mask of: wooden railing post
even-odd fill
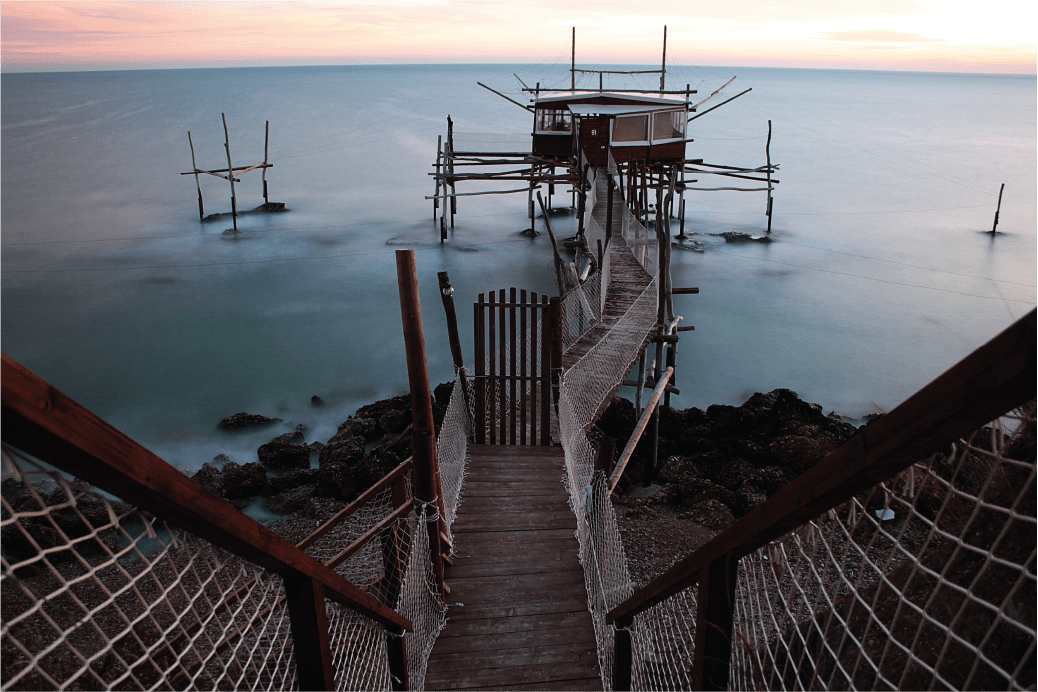
[[[432,409],[432,400],[426,356],[414,249],[396,250],[397,271],[413,421],[412,446],[413,450],[414,492],[416,500],[429,506],[429,513],[435,512],[437,520],[427,522],[431,558],[437,584],[444,594],[444,570],[440,534],[444,513],[440,489],[438,463]]]
[[[692,687],[697,690],[726,690],[729,678],[733,616],[739,561],[726,555],[710,563],[701,570],[699,580],[698,604],[693,652]]]
[[[468,404],[471,400],[469,383],[464,368],[464,361],[457,321],[457,316],[453,296],[454,292],[447,271],[437,273],[441,299],[445,312],[447,322],[449,343],[455,367],[458,371],[466,404],[466,410],[468,410]]]
[[[625,618],[615,621],[614,638],[613,689],[618,692],[631,690],[633,657],[630,628],[633,622],[633,618]]]
[[[390,676],[391,690],[409,690],[409,684],[407,668],[406,643],[403,629],[389,627],[387,631],[387,653]]]
[[[284,575],[284,582],[293,640],[293,653],[300,690],[336,690],[328,630],[327,609],[323,584],[305,575]]]
[[[552,331],[549,335],[550,343],[551,373],[553,402],[557,417],[562,369],[562,356],[563,352],[562,339],[562,324],[561,297],[551,297],[549,304],[549,324]]]

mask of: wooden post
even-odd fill
[[[464,397],[466,402],[471,401],[469,383],[465,373],[464,362],[457,321],[457,316],[453,297],[454,291],[446,271],[437,273],[442,304],[444,308],[447,322],[449,343],[455,367],[459,373]]]
[[[575,27],[572,27],[571,52],[571,90],[575,90]]]
[[[539,204],[545,216],[545,223],[551,243],[553,251],[553,259],[557,284],[560,298],[565,293],[564,264],[559,252],[556,238],[553,233],[547,218],[547,212],[542,198],[538,190],[537,199]]]
[[[615,455],[616,439],[608,436],[604,436],[598,445],[594,466],[596,471],[602,471],[607,478],[610,474],[615,460]]]
[[[427,522],[431,556],[437,584],[444,594],[444,568],[440,546],[440,526],[444,513],[442,499],[439,492],[439,475],[431,396],[423,330],[417,272],[413,249],[396,250],[397,271],[413,421],[412,437],[415,499],[430,506],[428,512],[437,514],[439,519]]]
[[[391,680],[391,690],[409,690],[409,682],[407,668],[406,644],[403,629],[398,627],[389,627],[387,631],[387,655]]]
[[[612,236],[613,228],[613,214],[614,192],[614,183],[613,178],[607,171],[606,175],[607,181],[607,200],[606,223],[606,243],[608,244]]]
[[[649,422],[649,415],[653,412],[673,373],[673,369],[667,368],[658,380],[646,409],[640,413],[638,422],[634,431],[631,435],[626,446],[609,479],[608,485],[610,494],[614,490],[641,437]]]
[[[229,137],[225,114],[221,113],[225,132],[225,146],[228,164],[228,180],[230,181],[231,193],[232,221],[234,231],[237,232],[236,217],[236,203],[234,171],[229,148]]]
[[[438,135],[435,177],[435,189],[433,199],[433,219],[434,223],[437,221],[439,205],[440,188],[442,180],[440,175],[441,171],[442,141],[442,135]]]
[[[767,184],[768,188],[767,195],[767,208],[766,212],[767,218],[767,233],[770,234],[772,226],[772,195],[770,151],[770,144],[772,132],[771,121],[769,118],[768,125],[768,135],[766,143],[767,175]],[[997,222],[997,211],[996,213],[996,224]]]
[[[336,690],[328,632],[327,609],[323,584],[303,575],[285,575],[284,582],[293,640],[293,651],[300,690]]]
[[[613,687],[617,692],[631,690],[633,656],[630,629],[633,622],[633,617],[616,620],[614,634],[614,646]]]
[[[665,89],[666,58],[667,28],[665,24],[664,28],[663,39],[662,66],[661,64],[660,92],[662,94]]]
[[[1002,210],[1002,192],[1006,189],[1006,185],[1004,182],[1001,188],[999,188],[999,205],[995,207],[994,214],[994,222],[991,226],[991,233],[994,237],[994,230],[999,224],[999,214]],[[199,192],[198,203],[201,204],[201,195]],[[199,177],[196,174],[195,177]]]
[[[265,203],[269,203],[266,175],[267,166],[269,158],[269,121],[266,121],[265,130],[264,165],[262,172],[263,197]]]
[[[692,688],[699,690],[726,690],[729,680],[733,618],[739,562],[725,555],[707,565],[700,573],[696,626],[694,638],[692,674]]]
[[[561,297],[551,297],[549,304],[549,325],[551,329],[549,334],[550,348],[551,385],[552,389],[553,402],[557,417],[558,413],[559,390],[562,372],[562,326]]]
[[[198,195],[198,201],[200,220],[204,220],[204,207],[198,171],[193,143],[190,131],[188,131],[189,145],[191,150],[192,162],[192,166],[194,173]]]
[[[454,168],[453,127],[453,123],[449,114],[447,117],[448,128],[448,132],[445,155],[445,162],[448,168],[449,181],[451,194],[450,203],[450,228],[454,230],[455,224],[455,216],[457,212],[457,206],[456,185],[453,178]]]
[[[675,375],[672,376],[671,381],[671,385],[676,385],[676,352],[678,344],[676,341],[675,343],[668,345],[666,352],[666,367],[675,368]],[[664,406],[670,406],[670,399],[671,393],[668,388],[665,392],[664,399]]]

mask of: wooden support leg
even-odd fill
[[[631,619],[621,619],[616,622],[616,628],[614,632],[614,646],[613,689],[617,691],[626,691],[631,689],[632,669],[633,662],[631,637],[630,632]]]
[[[329,640],[327,614],[323,585],[308,577],[300,576],[285,577],[284,581],[293,639],[293,650],[300,690],[336,690]]]
[[[387,629],[387,655],[389,667],[391,687],[392,690],[409,690],[409,683],[407,669],[406,643],[404,633],[400,627],[394,630]]]
[[[734,605],[739,563],[724,556],[707,565],[700,573],[697,617],[695,633],[692,674],[693,690],[727,690],[729,677]]]

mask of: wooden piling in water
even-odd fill
[[[192,159],[192,167],[194,174],[198,196],[198,203],[200,220],[204,220],[204,210],[203,199],[200,185],[200,181],[193,143],[190,130],[187,132],[188,136]]]
[[[265,137],[264,156],[262,172],[262,183],[264,203],[269,203],[266,173],[269,155],[269,119],[265,125]]]
[[[1000,189],[998,201],[991,233],[993,235],[995,234],[999,218],[1000,208],[1003,193],[1005,185],[1006,184],[1002,183]]]
[[[772,204],[773,200],[772,195],[770,145],[772,130],[771,121],[769,118],[768,123],[768,133],[766,145],[767,181],[767,208],[766,212],[767,218],[767,233],[770,234],[772,227]],[[996,214],[996,224],[997,222],[997,212]]]
[[[228,180],[230,181],[231,193],[232,221],[234,231],[237,232],[236,215],[237,215],[236,208],[235,179],[229,144],[229,134],[225,114],[221,113],[225,135],[225,146],[228,164]]]

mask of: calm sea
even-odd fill
[[[455,286],[463,334],[471,334],[471,302],[478,292],[512,286],[551,292],[553,284],[548,238],[526,239],[526,195],[462,197],[451,241],[440,246],[429,200],[437,139],[451,114],[458,133],[529,133],[532,115],[477,86],[477,80],[516,95],[519,82],[564,83],[565,68],[557,66],[472,65],[223,69],[2,75],[2,350],[171,462],[191,470],[221,452],[246,463],[272,432],[230,436],[215,429],[220,418],[239,411],[268,414],[309,428],[308,438],[325,440],[362,403],[407,391],[393,252],[400,247],[416,248],[433,383],[452,379],[452,369],[435,273],[447,269]],[[736,166],[763,165],[769,118],[772,124],[771,158],[781,166],[774,205],[774,244],[732,245],[715,235],[729,230],[760,234],[766,226],[764,193],[700,192],[688,195],[685,230],[697,233],[705,252],[674,252],[674,285],[701,287],[699,296],[676,296],[676,307],[697,330],[682,337],[678,361],[679,407],[741,403],[750,393],[784,387],[851,418],[892,407],[1036,305],[1036,78],[1012,76],[681,67],[668,71],[669,85],[698,87],[701,99],[736,74],[726,94],[754,91],[691,123],[689,156]],[[189,146],[190,130],[200,168],[225,168],[221,113],[226,113],[235,166],[262,161],[265,121],[270,121],[269,197],[292,210],[284,215],[242,217],[237,237],[224,234],[231,222],[199,222]],[[207,213],[230,210],[228,182],[210,176],[202,181]],[[252,171],[238,185],[239,209],[261,203],[260,171]],[[555,216],[552,226],[568,236],[576,230],[573,216]],[[988,235],[1003,181],[1000,236]],[[699,186],[730,185],[703,177]],[[313,394],[328,404],[312,408]]]

